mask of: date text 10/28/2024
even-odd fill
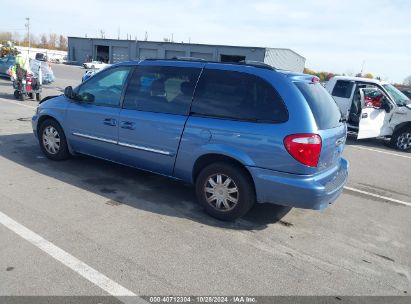
[[[224,296],[153,296],[146,299],[151,303],[255,303],[257,302],[255,297],[243,296],[232,296],[228,297]]]

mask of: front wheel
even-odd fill
[[[390,142],[391,146],[401,151],[407,152],[411,153],[411,128],[405,128],[395,132],[395,133],[392,137]]]
[[[196,181],[196,192],[198,200],[208,214],[221,220],[230,221],[237,219],[245,215],[255,203],[255,193],[253,183],[245,170],[238,166],[226,163],[215,163],[204,168],[200,173]]]
[[[39,132],[39,141],[42,152],[50,159],[57,161],[68,159],[70,155],[68,149],[65,135],[60,125],[56,121],[51,119],[47,119],[40,125]]]

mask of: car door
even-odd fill
[[[375,138],[381,136],[389,135],[390,132],[388,127],[390,118],[391,118],[392,114],[390,111],[389,114],[384,107],[375,107],[371,104],[366,104],[364,100],[364,89],[360,89],[361,101],[362,109],[359,124],[358,136],[357,137],[358,139]],[[388,99],[383,92],[379,91],[384,95],[385,103],[389,103]]]
[[[337,104],[340,109],[341,113],[342,113],[348,117],[348,113],[350,109],[353,97],[355,85],[355,81],[341,80],[337,80],[334,87],[333,87],[331,92],[330,92]]]
[[[77,152],[108,159],[113,160],[117,160],[118,150],[118,125],[120,109],[120,102],[131,67],[121,66],[106,70],[91,78],[75,89],[76,100],[72,100],[68,107],[66,114],[66,123],[69,130],[68,138],[72,148]]]
[[[119,145],[122,149],[121,155],[124,160],[136,167],[162,174],[172,176],[174,164],[183,131],[189,112],[194,90],[204,64],[187,62],[181,63],[177,66],[148,61],[138,66],[133,73],[127,89],[119,119]]]

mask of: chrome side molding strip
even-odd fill
[[[75,132],[71,133],[76,136],[85,138],[95,140],[104,142],[114,144],[118,144],[118,142],[114,140],[104,138],[100,137],[97,137],[81,133]]]
[[[169,152],[161,150],[154,149],[146,147],[140,146],[135,145],[121,142],[118,142],[119,145],[122,146],[139,150],[156,153],[159,154],[171,156],[172,154]]]

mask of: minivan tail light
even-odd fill
[[[322,141],[320,136],[316,134],[294,134],[288,136],[284,138],[284,146],[291,156],[301,163],[308,166],[313,167],[317,167],[319,159],[321,153]]]

